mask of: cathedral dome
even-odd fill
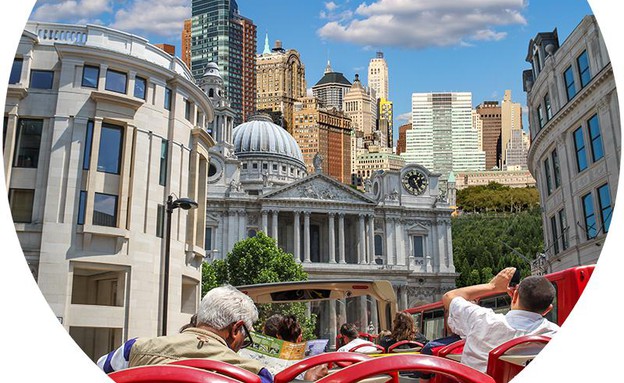
[[[234,151],[237,157],[241,161],[240,182],[248,193],[259,193],[267,187],[274,186],[282,186],[307,176],[307,170],[301,150],[295,139],[283,128],[273,123],[268,114],[260,113],[251,117],[249,121],[237,126],[233,131],[233,140]]]
[[[295,139],[283,128],[273,123],[270,117],[265,114],[257,114],[251,117],[249,121],[236,127],[233,132],[233,137],[234,151],[238,157],[243,157],[246,155],[255,155],[263,153],[286,156],[304,163],[303,155]]]

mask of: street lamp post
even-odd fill
[[[192,199],[186,198],[181,198],[174,200],[171,194],[167,197],[166,210],[166,219],[167,223],[166,228],[167,236],[165,244],[165,257],[164,274],[163,297],[162,328],[162,335],[167,335],[167,329],[168,299],[169,281],[170,257],[171,233],[171,219],[173,210],[180,208],[184,210],[195,209],[198,207],[198,203]]]

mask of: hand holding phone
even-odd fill
[[[520,282],[520,270],[521,269],[517,268],[516,269],[513,276],[510,281],[508,286],[511,287],[516,287]]]

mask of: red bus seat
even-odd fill
[[[313,367],[323,364],[328,364],[328,368],[331,368],[333,363],[344,367],[346,362],[350,365],[354,363],[362,362],[371,359],[370,357],[359,353],[337,352],[328,352],[311,357],[300,361],[292,365],[278,373],[274,376],[274,383],[287,383],[292,381],[300,374],[308,370]]]
[[[247,383],[260,383],[261,381],[260,376],[237,366],[224,362],[215,360],[195,358],[185,359],[169,363],[171,365],[181,365],[215,372]]]
[[[436,349],[432,349],[433,355],[443,358],[450,359],[459,362],[462,354],[465,340],[463,339],[444,346]],[[443,375],[435,374],[431,379],[431,383],[449,383],[453,382],[453,380]]]
[[[350,383],[359,381],[373,376],[386,374],[391,376],[394,383],[398,382],[398,371],[424,371],[446,376],[450,377],[462,383],[495,383],[493,378],[477,370],[454,361],[434,356],[426,355],[404,355],[398,354],[380,358],[374,358],[343,369],[325,377],[320,379],[315,383]]]
[[[146,366],[133,367],[110,373],[107,376],[117,383],[240,383],[239,381],[213,372],[185,366],[163,365],[150,365]]]
[[[533,335],[529,335],[516,338],[506,342],[490,351],[488,359],[487,374],[493,377],[497,383],[507,383],[523,369],[548,343],[551,338],[547,336]]]
[[[390,353],[412,352],[416,352],[421,350],[424,346],[422,343],[414,341],[407,340],[403,340],[395,343],[388,347],[387,352]],[[401,347],[406,346],[408,347]]]
[[[348,351],[351,352],[355,352],[367,354],[380,353],[385,353],[386,351],[384,347],[380,345],[374,344],[363,343],[356,346],[355,346]],[[376,349],[378,351],[367,351],[369,352],[357,351],[359,350],[366,347],[371,347]]]

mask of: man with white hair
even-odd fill
[[[253,328],[253,324],[258,318],[258,311],[251,298],[228,284],[209,291],[202,300],[197,315],[197,326],[185,328],[178,334],[153,338],[136,339],[126,352],[122,350],[124,346],[108,355],[103,356],[98,363],[106,372],[119,369],[108,363],[109,369],[107,370],[107,360],[116,360],[114,353],[121,350],[120,355],[125,354],[128,367],[159,364],[163,364],[183,359],[194,358],[203,358],[217,360],[235,365],[259,375],[263,383],[273,382],[273,378],[269,371],[256,361],[242,357],[237,353],[240,349],[251,345],[252,341],[250,333]]]

